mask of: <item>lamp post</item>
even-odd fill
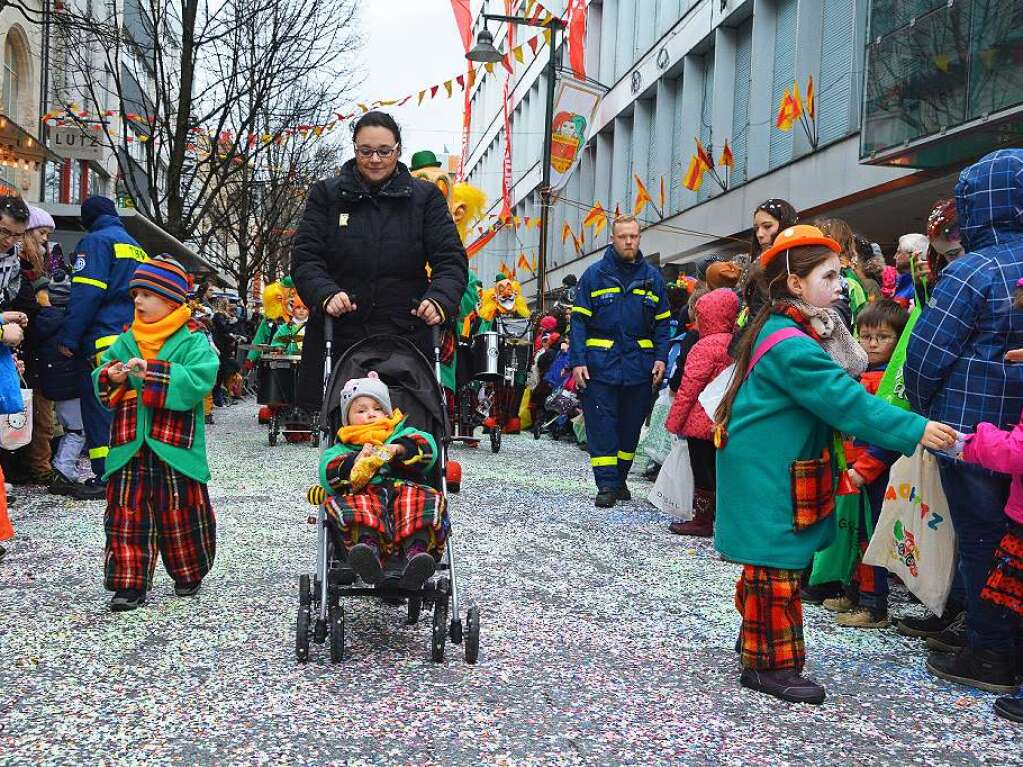
[[[546,101],[542,176],[539,192],[541,199],[541,209],[537,272],[537,310],[542,313],[545,309],[549,219],[552,193],[550,175],[554,94],[556,83],[556,69],[557,33],[565,28],[565,20],[552,16],[546,20],[491,14],[482,14],[485,21],[501,21],[510,24],[550,29],[549,56],[545,71],[546,81]],[[465,55],[468,60],[483,63],[498,63],[505,57],[494,47],[492,35],[484,23],[484,28],[478,33],[476,46]],[[512,140],[509,135],[506,140]]]

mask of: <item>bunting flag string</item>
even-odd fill
[[[301,124],[284,128],[271,133],[251,132],[237,138],[239,144],[253,149],[257,144],[283,143],[295,136],[320,138],[333,132],[338,126],[374,109],[408,105],[414,98],[416,106],[439,97],[442,90],[445,98],[451,98],[456,90],[463,92],[473,89],[477,78],[476,69],[469,69],[467,73],[456,75],[444,81],[396,98],[359,102],[349,111],[338,111],[333,114],[335,118],[325,123],[313,125]],[[156,118],[134,113],[121,113],[117,110],[88,110],[72,102],[53,109],[42,116],[44,124],[51,127],[73,126],[98,133],[106,130],[113,138],[125,137],[128,143],[149,141],[157,123]],[[546,29],[514,48],[504,58],[502,64],[513,74],[513,63],[526,63],[525,50],[527,46],[535,58],[541,38],[549,43],[550,29]],[[210,140],[234,144],[236,134],[232,131],[217,131],[202,127],[193,127],[192,133]],[[115,120],[132,124],[138,130],[128,131],[110,125]],[[486,64],[486,72],[493,72],[493,64]]]

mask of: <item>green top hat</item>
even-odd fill
[[[421,150],[412,155],[410,166],[410,171],[414,171],[428,167],[441,167],[442,164],[433,151],[427,150]]]
[[[293,279],[289,274],[281,279],[281,284],[285,287],[291,289],[295,288]]]

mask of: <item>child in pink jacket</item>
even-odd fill
[[[688,523],[672,523],[670,530],[678,534],[705,537],[712,537],[715,512],[716,456],[713,441],[713,422],[698,401],[699,396],[711,381],[733,362],[728,352],[739,307],[738,295],[731,289],[721,288],[709,292],[697,301],[695,307],[696,322],[700,338],[686,357],[682,379],[665,425],[668,431],[687,438],[694,479],[694,518]]]

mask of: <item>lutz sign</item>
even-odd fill
[[[49,127],[50,148],[61,156],[69,159],[102,161],[103,147],[97,136],[88,135],[76,127]]]

